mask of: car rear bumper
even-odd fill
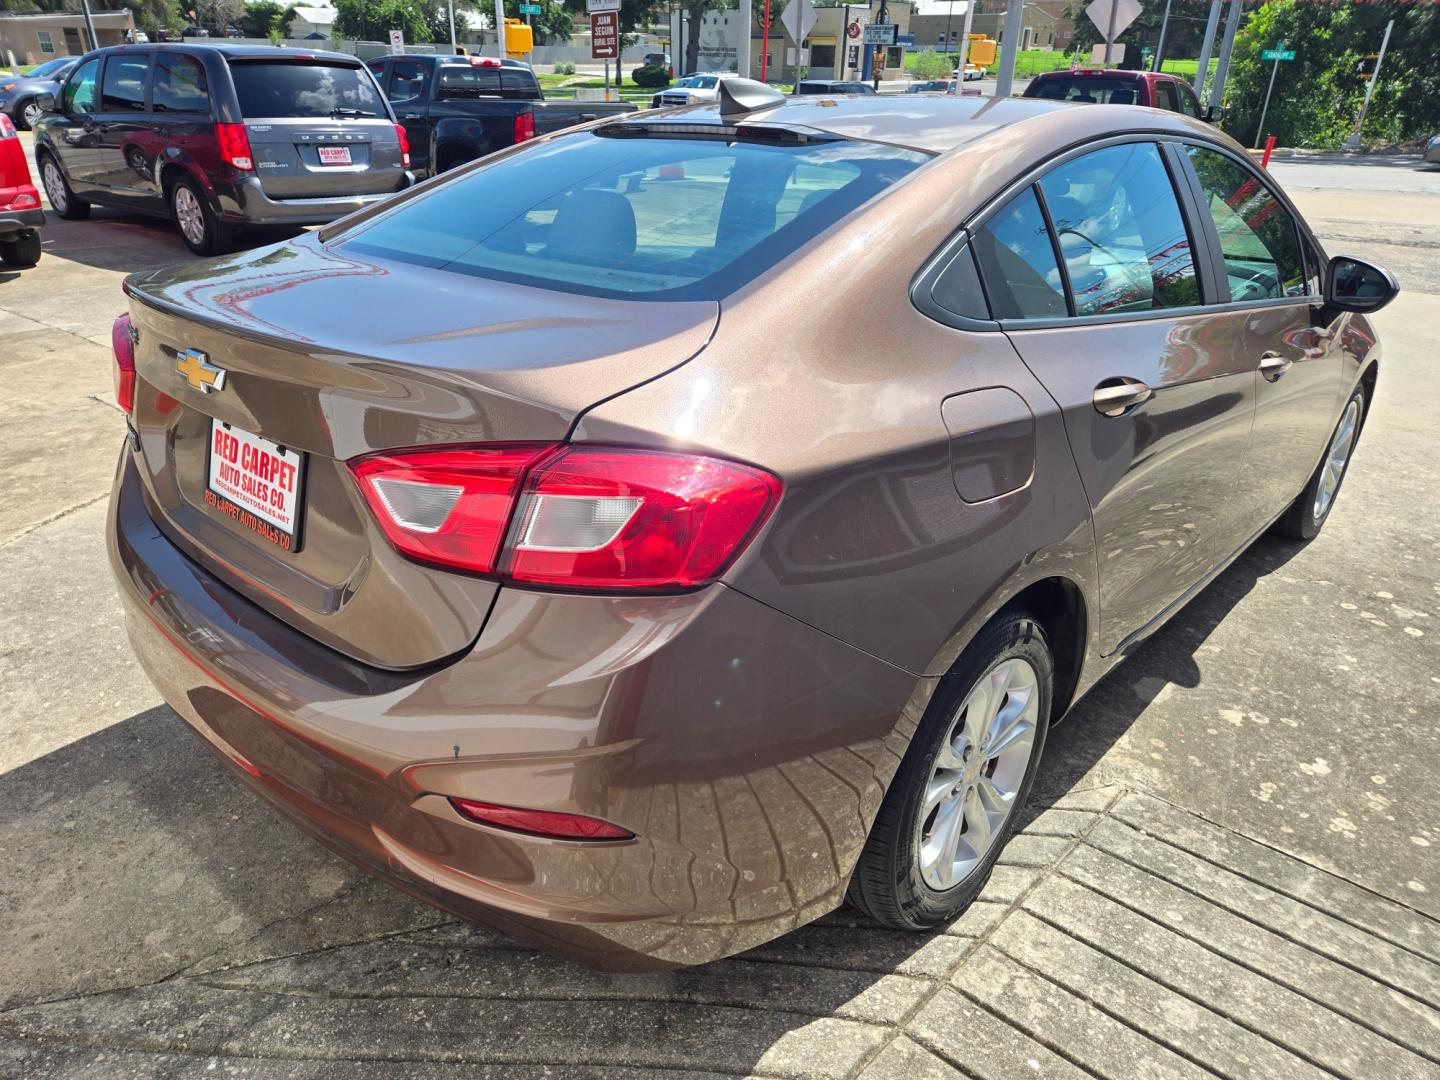
[[[154,523],[129,446],[123,452],[111,504],[108,546],[135,652],[166,700],[249,786],[305,831],[372,872],[437,906],[596,966],[632,970],[702,963],[761,943],[838,906],[876,810],[934,681],[917,679],[721,585],[680,597],[587,598],[504,589],[477,643],[462,657],[423,671],[385,672],[349,661],[250,604],[182,554]],[[539,838],[474,824],[457,813],[449,798],[593,815],[635,832],[633,841],[580,843]]]
[[[412,185],[415,181],[413,173],[406,171],[403,184],[395,191],[364,195],[307,199],[273,199],[266,195],[258,179],[247,176],[240,179],[228,190],[222,189],[217,193],[218,213],[222,220],[231,224],[256,225],[300,225],[325,224],[356,211],[375,204]]]
[[[0,239],[7,239],[42,228],[45,223],[44,211],[40,208],[21,210],[0,210]]]

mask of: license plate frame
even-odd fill
[[[304,515],[304,502],[308,457],[304,452],[280,444],[232,424],[212,417],[209,424],[205,462],[204,503],[210,508],[283,551],[293,554],[301,550]],[[253,501],[254,497],[221,477],[217,487],[217,471],[226,463],[234,470],[240,462],[240,453],[235,464],[217,461],[217,430],[235,438],[242,449],[246,444],[262,448],[285,464],[294,465],[293,492],[285,492],[282,478],[281,491],[290,496],[290,514],[288,519],[269,506],[261,506]],[[247,466],[238,469],[241,474],[251,474],[252,470]],[[269,484],[255,476],[256,483]]]
[[[338,146],[320,145],[317,148],[319,164],[323,166],[353,166],[353,160],[350,147],[342,145]]]

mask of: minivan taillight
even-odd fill
[[[402,167],[408,169],[411,165],[411,149],[406,129],[402,125],[396,124],[395,128],[399,143]]]
[[[363,494],[392,544],[407,556],[453,569],[495,576],[513,583],[561,590],[670,592],[695,588],[717,578],[749,542],[780,498],[781,484],[775,476],[754,467],[704,456],[602,446],[518,444],[426,449],[368,456],[350,462]]]
[[[536,135],[533,113],[525,112],[515,116],[513,127],[513,143],[518,144],[533,139]]]
[[[117,317],[112,325],[112,346],[115,364],[114,373],[114,386],[117,403],[127,415],[133,413],[134,408],[136,373],[134,354],[134,342],[131,325],[131,315],[127,312]]]
[[[223,161],[240,171],[254,171],[254,165],[245,124],[227,123],[216,123],[215,129],[220,155]]]

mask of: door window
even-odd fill
[[[185,54],[162,52],[157,56],[153,98],[154,111],[209,112],[208,88],[204,68],[196,58]]]
[[[1200,300],[1191,244],[1171,180],[1156,143],[1114,145],[1065,162],[1039,181],[1062,253],[1077,316],[1199,305]]]
[[[393,101],[398,101],[423,97],[428,91],[429,66],[415,61],[394,61],[391,70],[390,81],[386,84],[389,98]]]
[[[106,63],[102,85],[101,110],[105,112],[145,111],[151,58],[149,54],[119,54],[110,56]]]
[[[1067,315],[1064,287],[1051,238],[1033,188],[1027,188],[998,211],[975,233],[974,246],[990,299],[993,317],[997,319],[1054,318]]]
[[[63,94],[62,111],[68,115],[91,114],[96,111],[97,95],[97,82],[99,73],[100,61],[98,57],[81,65],[74,73],[67,83]]]
[[[1179,111],[1188,116],[1199,119],[1200,115],[1199,101],[1195,93],[1189,86],[1182,83],[1171,84],[1178,99]]]
[[[1186,146],[1186,152],[1195,168],[1206,204],[1218,234],[1231,301],[1250,301],[1308,295],[1306,276],[1295,223],[1277,197],[1247,168],[1224,153],[1197,146]]]

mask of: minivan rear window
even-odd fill
[[[246,119],[267,118],[328,118],[336,116],[385,117],[387,112],[371,74],[361,66],[295,61],[247,61],[232,61],[231,70],[242,115]]]
[[[852,140],[800,145],[775,145],[706,138],[618,137],[582,132],[540,144],[442,184],[425,195],[406,201],[339,242],[342,250],[473,275],[589,295],[654,300],[719,300],[776,263],[929,159],[923,152]]]
[[[1137,104],[1138,84],[1135,79],[1082,76],[1074,78],[1037,79],[1032,85],[1033,93],[1027,91],[1026,96],[1033,96],[1041,99],[1110,104]]]

